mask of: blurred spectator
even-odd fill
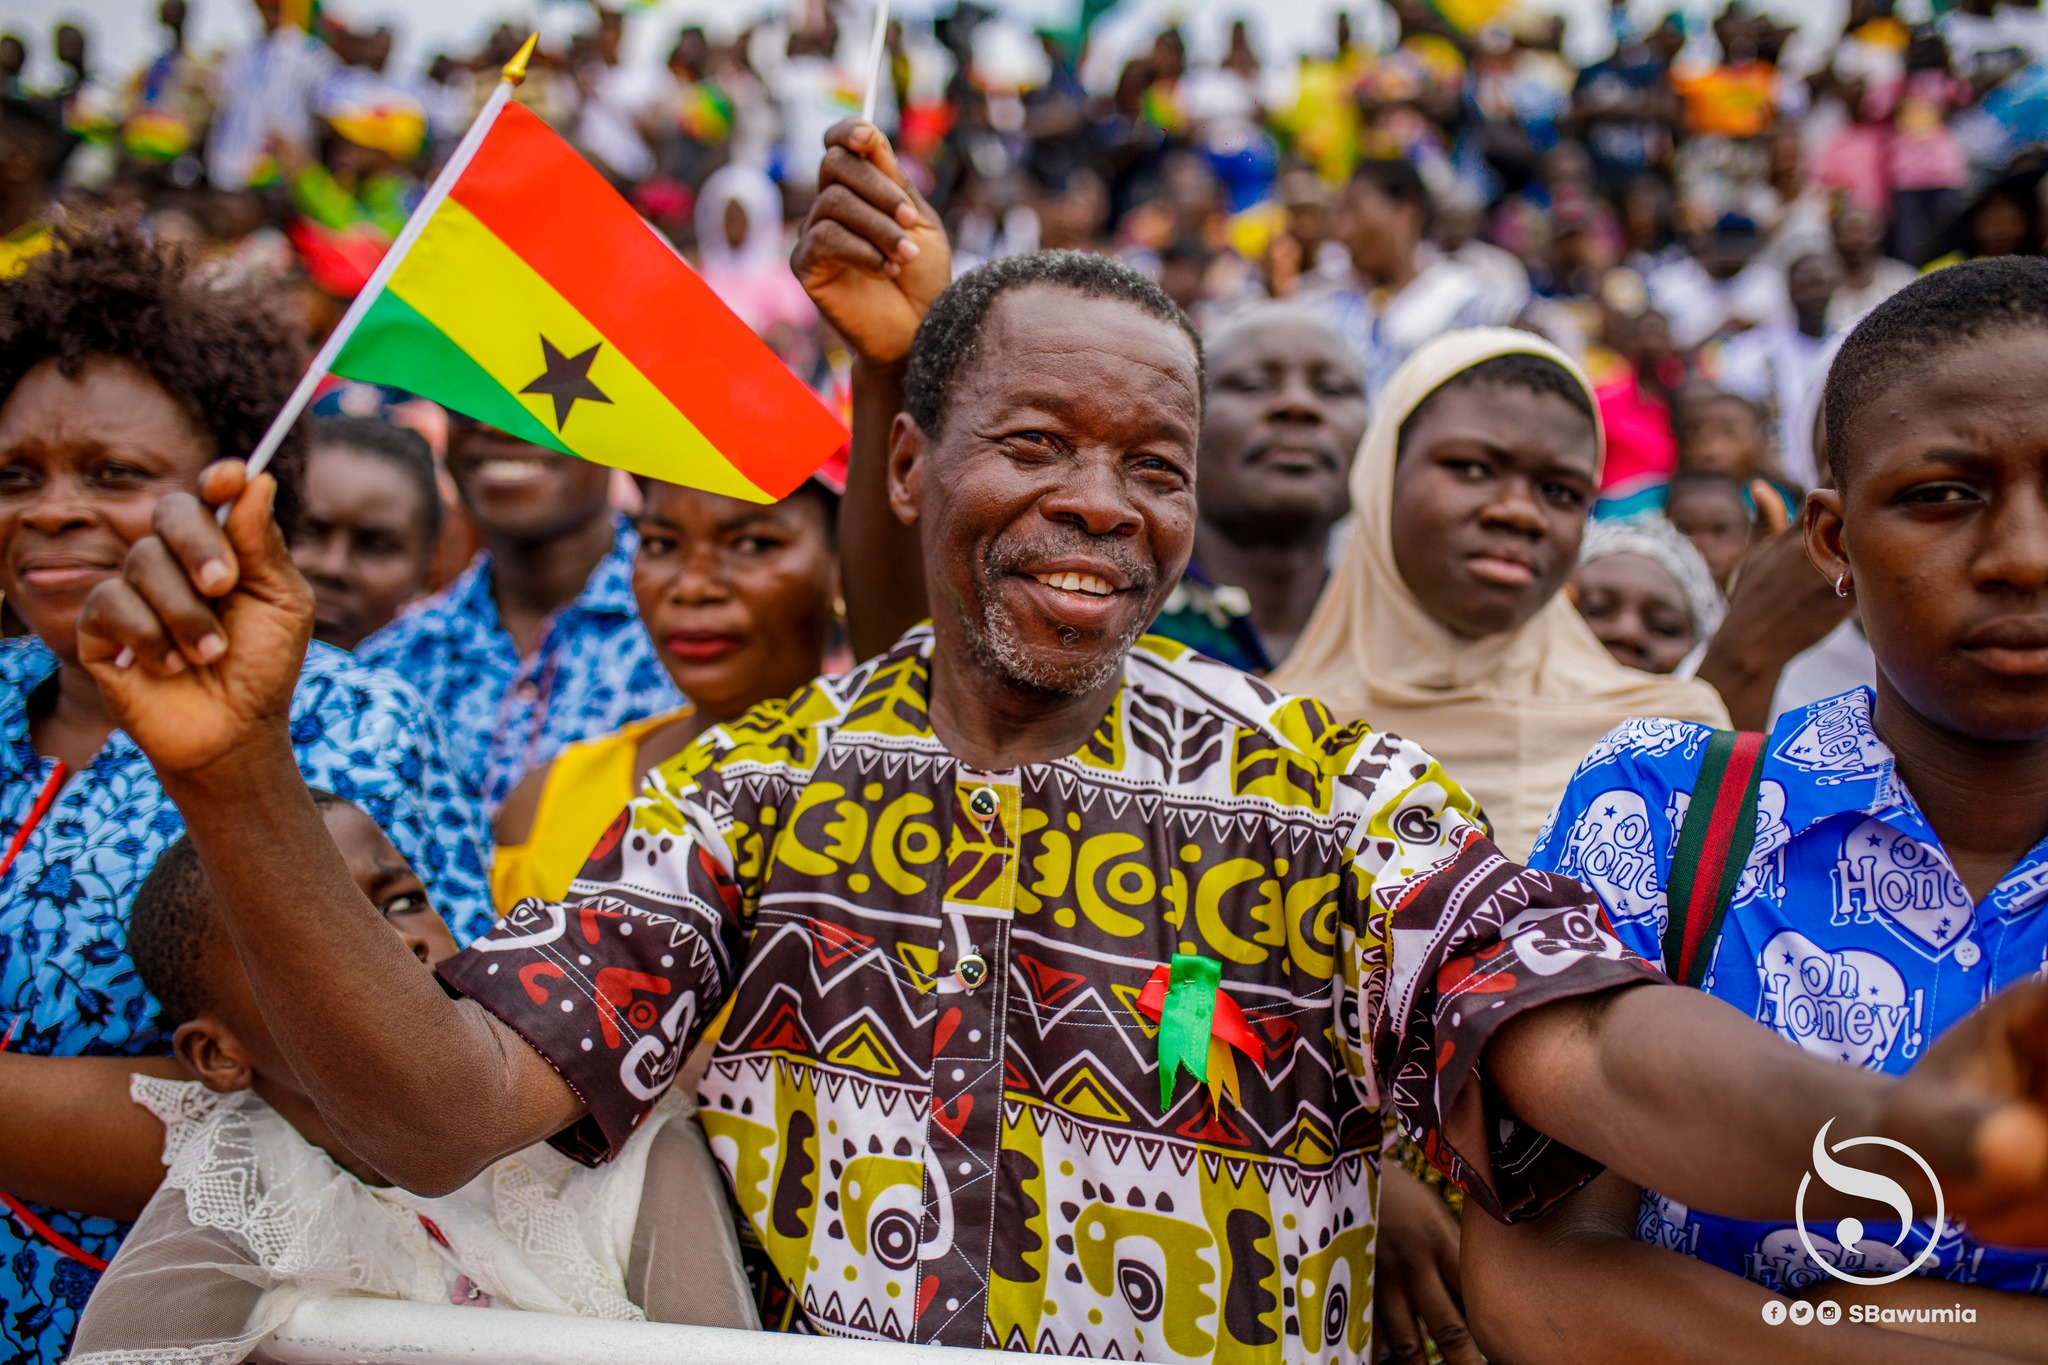
[[[1415,165],[1401,158],[1381,158],[1361,162],[1351,175],[1338,212],[1337,235],[1352,259],[1352,279],[1304,292],[1303,300],[1323,313],[1365,364],[1369,392],[1376,396],[1407,357],[1426,341],[1457,328],[1504,324],[1515,320],[1525,302],[1464,263],[1441,257],[1425,262],[1418,252],[1430,223],[1431,197]]]
[[[236,190],[275,179],[278,171],[273,152],[281,145],[294,150],[302,160],[309,155],[317,132],[312,118],[321,89],[340,64],[331,48],[285,20],[282,0],[252,0],[265,34],[254,45],[229,58],[221,73],[219,108],[211,128],[206,151],[209,180],[221,190]]]
[[[1589,527],[1581,548],[1579,566],[1567,589],[1588,626],[1619,664],[1655,674],[1687,673],[1725,613],[1724,601],[1707,564],[1693,544],[1660,516],[1602,520]]]
[[[200,164],[196,154],[201,137],[212,118],[217,97],[216,74],[211,63],[190,52],[186,46],[187,0],[163,0],[157,14],[166,34],[165,48],[139,75],[130,93],[121,135],[125,152],[139,163],[169,166],[171,182],[185,187],[200,179]]]
[[[1708,566],[1716,583],[1726,592],[1751,538],[1752,515],[1742,485],[1722,473],[1683,471],[1673,478],[1668,491],[1665,515],[1673,526],[1691,542]]]
[[[19,97],[26,92],[20,80],[27,62],[27,50],[24,40],[14,33],[0,34],[0,95]]]
[[[1208,343],[1209,392],[1198,454],[1196,542],[1190,565],[1151,629],[1248,672],[1266,673],[1290,651],[1322,590],[1327,573],[1331,529],[1348,511],[1347,474],[1368,418],[1362,367],[1327,324],[1300,309],[1268,304],[1223,328]]]
[[[1804,488],[1819,481],[1813,458],[1811,416],[1830,353],[1827,318],[1839,277],[1832,256],[1811,254],[1792,262],[1786,280],[1792,317],[1767,323],[1734,336],[1722,347],[1719,381],[1723,387],[1760,405],[1775,423],[1778,465],[1783,475]]]
[[[757,332],[766,335],[781,327],[803,332],[817,325],[817,312],[788,267],[780,194],[765,173],[751,166],[730,165],[712,174],[704,183],[697,198],[696,223],[700,273],[721,299]]]
[[[353,650],[362,640],[390,623],[402,607],[423,594],[441,524],[441,502],[431,450],[419,434],[373,417],[326,417],[317,421],[304,479],[301,514],[290,538],[292,557],[315,594],[315,637],[340,649]]]
[[[48,244],[46,221],[55,176],[72,144],[47,104],[0,96],[0,278],[11,276]]]
[[[1646,309],[1633,319],[1616,318],[1621,363],[1613,378],[1596,389],[1595,396],[1607,442],[1595,517],[1628,516],[1662,507],[1665,487],[1677,466],[1677,448],[1671,421],[1673,391],[1683,378],[1683,366],[1671,348],[1669,323],[1660,313]]]
[[[1877,215],[1865,208],[1850,203],[1836,214],[1831,233],[1839,270],[1837,288],[1829,303],[1826,324],[1831,333],[1841,331],[1864,313],[1917,278],[1917,271],[1905,262],[1883,254],[1884,225]]]
[[[1646,278],[1652,304],[1671,321],[1673,340],[1681,349],[1692,350],[1718,336],[1779,318],[1786,309],[1783,275],[1755,257],[1761,242],[1755,221],[1736,213],[1726,213],[1717,220],[1695,254],[1685,254],[1658,267]]]

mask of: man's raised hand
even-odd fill
[[[200,499],[184,493],[164,497],[153,512],[152,535],[131,546],[121,574],[97,586],[85,602],[79,625],[79,659],[91,672],[115,721],[147,755],[161,776],[196,775],[271,732],[282,735],[314,620],[312,595],[293,564],[272,513],[277,483],[267,474],[250,481],[241,461],[221,461],[202,472]],[[225,526],[218,525],[211,508],[229,507]]]
[[[951,281],[950,249],[940,219],[904,174],[885,136],[866,120],[848,119],[836,124],[826,135],[827,150],[819,172],[819,192],[803,224],[792,257],[793,270],[820,311],[865,362],[881,365],[898,363],[907,355],[916,329],[934,299]]]

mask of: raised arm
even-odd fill
[[[1761,1310],[1780,1295],[1707,1263],[1640,1242],[1633,1236],[1640,1190],[1624,1178],[1607,1173],[1535,1221],[1505,1226],[1470,1205],[1465,1219],[1463,1262],[1468,1318],[1489,1361],[1497,1365],[1626,1365],[1651,1359],[1667,1365],[1718,1365],[1725,1361],[1793,1358],[1815,1365],[1959,1365],[2008,1359],[1967,1344],[1949,1345],[1845,1321],[1822,1330],[1768,1324]],[[1952,1285],[1940,1284],[1945,1303]]]
[[[53,1057],[0,1053],[0,1189],[19,1199],[80,1213],[126,1220],[137,1216],[163,1178],[164,1125],[129,1096],[129,1080],[136,1072],[171,1079],[187,1079],[183,1068],[171,1057]]]
[[[859,659],[879,653],[928,613],[921,547],[914,529],[897,520],[889,505],[886,470],[892,429],[902,408],[905,363],[918,325],[934,299],[951,281],[950,251],[940,219],[906,177],[883,133],[858,119],[841,121],[828,132],[818,196],[803,225],[791,265],[825,318],[843,336],[854,353],[852,438],[846,491],[840,512],[839,545],[851,643]]]
[[[454,1189],[492,1160],[560,1131],[583,1113],[570,1087],[521,1039],[477,1006],[448,998],[354,884],[299,775],[287,727],[290,703],[312,626],[312,596],[291,562],[270,511],[276,484],[266,475],[247,485],[239,462],[208,469],[201,483],[207,505],[232,504],[225,532],[198,499],[174,494],[157,505],[153,535],[132,547],[122,576],[97,587],[80,617],[80,650],[117,721],[146,754],[187,821],[264,1014],[289,1061],[343,1141],[389,1177],[424,1194]]]

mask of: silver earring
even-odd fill
[[[1845,573],[1838,576],[1834,583],[1834,590],[1837,598],[1846,598],[1848,594],[1848,575]]]

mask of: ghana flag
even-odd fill
[[[758,502],[777,500],[795,488],[848,439],[837,418],[572,148],[525,108],[498,100],[483,116],[391,252],[395,258],[350,309],[354,324],[326,369],[337,375],[411,391],[540,446],[651,477]]]

